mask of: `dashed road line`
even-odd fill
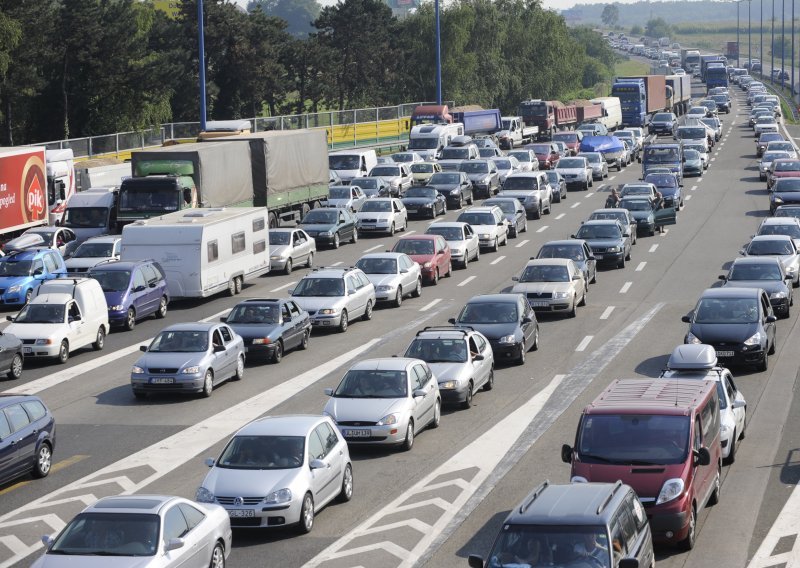
[[[591,341],[592,341],[593,337],[592,335],[586,335],[581,341],[578,345],[575,350],[577,352],[581,352],[585,350],[588,346]]]
[[[429,310],[442,301],[442,299],[441,298],[437,298],[432,301],[419,309],[420,312],[424,312]]]
[[[500,256],[494,260],[489,264],[494,265],[496,265],[497,264],[506,258],[505,256]]]
[[[565,213],[561,213],[554,218],[557,220],[559,220],[565,217]]]
[[[657,249],[659,245],[660,244],[654,244],[650,247],[649,252],[651,253],[655,252]]]
[[[296,284],[296,281],[292,281],[269,291],[272,293],[277,292],[286,289]]]
[[[581,202],[577,202],[575,203],[570,207],[573,209],[579,206]]]
[[[530,242],[530,241],[526,239],[524,240],[515,245],[515,248],[520,248],[524,246]]]
[[[693,185],[690,189],[690,191],[695,191],[698,187],[697,185]]]
[[[664,228],[663,232],[659,234],[662,237],[666,236],[667,233],[668,235],[669,230],[668,228]]]
[[[689,196],[688,194],[685,198],[686,201],[690,200],[692,197],[691,193]]]
[[[363,251],[364,253],[368,253],[381,248],[385,245],[382,243],[380,243]]]
[[[647,264],[646,260],[639,263],[640,264],[636,267],[635,271],[640,272],[644,269]]]
[[[625,283],[624,283],[619,292],[620,294],[624,294],[628,292],[633,283],[634,282],[629,281]]]
[[[541,227],[535,232],[540,233],[541,233],[545,231],[549,226],[547,225],[545,225]]]
[[[476,277],[477,276],[473,275],[468,277],[456,286],[461,287],[465,286],[476,278]]]
[[[615,308],[615,306],[608,306],[603,312],[600,316],[601,317],[599,319],[603,320],[607,320],[608,319]]]

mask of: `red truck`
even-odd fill
[[[0,148],[0,237],[9,238],[29,228],[48,224],[47,175],[46,170],[45,151],[43,147],[12,147],[8,148]]]
[[[603,113],[602,105],[596,104],[589,104],[587,105],[580,105],[576,106],[577,114],[577,119],[579,123],[592,122],[602,117]]]
[[[548,101],[537,99],[524,101],[519,104],[518,112],[527,126],[537,126],[539,130],[539,138],[550,139],[556,130],[563,130],[576,125],[578,121],[576,107],[572,105],[566,105],[558,101]]]

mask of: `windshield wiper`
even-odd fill
[[[591,454],[580,452],[579,455],[580,458],[587,458],[610,464],[618,464],[619,462],[599,455]]]
[[[665,465],[663,464],[649,461],[645,460],[630,460],[629,462],[628,460],[629,465],[648,466],[656,466]]]

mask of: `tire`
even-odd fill
[[[571,318],[575,318],[576,316],[576,310],[577,302],[574,298],[573,301],[572,306],[570,310],[567,314],[567,317]]]
[[[533,218],[536,220],[537,220],[541,219],[542,215],[542,208],[541,203],[540,203],[535,213]]]
[[[530,350],[533,351],[538,351],[539,347],[539,331],[538,328],[535,332],[534,338],[534,342]]]
[[[619,262],[617,266],[619,268],[624,269],[625,267],[626,261],[624,256]]]
[[[649,236],[653,237],[654,235],[655,237],[655,228],[651,228],[653,229],[649,229]]]
[[[144,392],[139,390],[132,390],[135,399],[138,400],[143,400],[147,398],[147,393]]]
[[[280,339],[276,344],[276,346],[273,352],[271,359],[271,363],[275,364],[279,364],[281,362],[283,354],[283,343]]]
[[[389,230],[389,236],[394,236],[395,232],[395,225],[396,224],[392,223]]]
[[[447,273],[446,271],[445,277],[449,278],[452,276],[452,272],[453,268],[452,265],[452,261],[449,261],[448,266]]]
[[[300,344],[297,349],[304,350],[308,349],[310,336],[310,330],[304,332],[303,339],[302,339]]]
[[[597,272],[595,268],[595,272],[593,277],[590,282],[590,284],[596,284],[597,282]]]
[[[340,238],[338,232],[334,234],[333,246],[334,249],[338,249],[340,246]]]
[[[524,221],[523,227],[521,231],[521,232],[526,233],[527,233],[528,229],[527,218],[525,218]]]
[[[727,465],[731,465],[735,462],[736,454],[739,438],[735,428],[733,434],[731,438],[732,444],[730,450],[729,456],[725,460]]]
[[[211,558],[209,562],[209,568],[225,568],[226,563],[225,558],[223,546],[218,542],[215,546],[212,552]]]
[[[32,291],[33,290],[29,289],[26,291],[25,298],[25,304],[29,303],[32,297]]]
[[[525,364],[526,360],[526,351],[523,339],[523,343],[520,349],[520,354],[516,361],[516,364],[521,366]]]
[[[440,426],[441,418],[441,400],[437,399],[434,406],[434,415],[429,425],[429,429],[435,429]]]
[[[352,244],[356,244],[358,240],[358,231],[354,229],[353,234],[351,238],[351,242]]]
[[[368,321],[372,319],[373,313],[373,305],[372,300],[368,300],[365,310],[365,311],[362,317],[362,321]]]
[[[245,366],[244,355],[237,358],[237,363],[235,373],[232,380],[239,381],[244,378]]]
[[[756,370],[760,372],[765,372],[768,370],[769,364],[769,357],[768,353],[765,353],[762,360],[756,365]]]
[[[422,282],[420,277],[417,281],[416,287],[415,288],[411,295],[415,298],[419,298],[421,296],[422,290]]]
[[[283,273],[286,275],[290,275],[292,272],[293,267],[292,258],[288,258]]]
[[[715,485],[714,489],[711,494],[708,501],[708,505],[716,505],[719,503],[721,494],[721,466],[718,465],[718,469],[715,480]]]
[[[414,442],[414,435],[415,437],[413,420],[409,419],[409,422],[407,427],[406,436],[402,446],[402,451],[409,451],[413,448]]]
[[[52,466],[52,450],[48,442],[43,442],[36,453],[36,459],[32,473],[33,477],[38,478],[45,478],[49,473]]]
[[[431,209],[430,219],[435,219],[437,215],[435,204],[434,204]]]
[[[631,259],[631,251],[630,249],[625,257],[625,260],[630,261]]]
[[[696,537],[696,513],[695,508],[693,505],[690,512],[689,525],[689,531],[685,539],[679,543],[681,548],[686,551],[690,551],[694,548]]]
[[[494,242],[494,244],[491,250],[496,253],[499,249],[499,243],[497,237]]]
[[[91,345],[95,351],[100,351],[104,348],[105,344],[105,338],[106,334],[105,329],[102,325],[98,330],[96,337],[96,341]]]
[[[230,297],[234,297],[236,294],[236,286],[235,279],[231,279],[228,283],[228,287],[227,292]]]
[[[587,302],[587,289],[585,289],[582,297],[581,300],[578,305],[581,307],[582,307],[586,306]]]
[[[133,307],[132,307],[127,310],[125,321],[123,325],[126,330],[131,331],[135,328],[136,322],[136,316],[135,311]]]
[[[206,371],[204,378],[203,388],[201,394],[205,398],[211,397],[213,390],[213,371],[210,369]]]
[[[168,302],[167,297],[163,295],[160,301],[159,307],[155,314],[157,319],[162,319],[166,317],[168,309]]]
[[[435,286],[436,285],[438,285],[439,277],[439,273],[438,268],[437,268],[434,273],[434,275],[431,281],[431,284]]]
[[[65,338],[60,344],[58,356],[57,356],[59,363],[64,364],[68,361],[69,357],[69,346],[68,342]]]
[[[494,385],[494,374],[493,369],[494,368],[490,369],[490,373],[486,383],[484,384],[483,389],[485,391],[489,391],[493,389]]]
[[[303,499],[300,516],[300,520],[298,524],[299,532],[302,534],[309,534],[313,528],[314,520],[314,509],[313,498],[310,493],[306,493]]]
[[[343,475],[342,485],[340,493],[336,499],[341,503],[348,502],[352,499],[354,486],[352,468],[351,464],[348,463],[345,468]]]
[[[402,304],[403,300],[403,295],[402,286],[398,286],[398,287],[394,301],[394,306],[399,308]]]
[[[464,261],[462,263],[462,268],[465,269],[468,267],[469,263],[469,256],[467,251],[465,251]]]
[[[17,353],[13,356],[10,368],[6,376],[7,379],[16,380],[21,378],[24,364],[24,360],[22,354]]]
[[[311,268],[313,267],[313,261],[314,253],[312,252],[310,252],[306,262],[306,267],[310,269]]]
[[[347,311],[343,309],[340,319],[340,323],[338,328],[340,333],[344,333],[347,331],[349,323]]]

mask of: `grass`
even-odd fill
[[[650,65],[641,61],[631,60],[622,60],[615,65],[614,72],[614,76],[631,76],[649,74],[650,70]]]

